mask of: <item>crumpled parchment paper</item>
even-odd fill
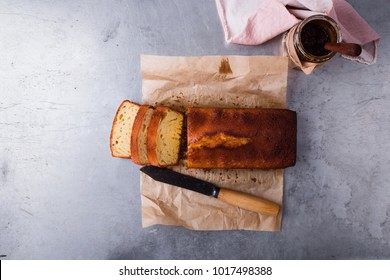
[[[226,107],[249,108],[253,107],[274,108],[286,108],[288,57],[268,56],[218,56],[184,57],[141,55],[142,86],[142,102],[153,106],[164,105],[183,112],[190,106],[199,107]],[[242,230],[279,231],[281,227],[282,209],[277,217],[268,216],[248,211],[232,206],[213,198],[184,189],[158,182],[141,172],[140,185],[142,209],[142,226],[146,227],[156,224],[179,226],[194,230]],[[284,170],[236,169],[187,169],[185,157],[178,164],[171,169],[214,183],[219,186],[233,189],[253,194],[275,202],[282,206]]]

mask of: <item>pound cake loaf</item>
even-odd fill
[[[147,133],[147,143],[146,141],[148,159],[151,165],[160,166],[168,166],[177,164],[179,160],[181,139],[182,135],[184,117],[182,113],[164,106],[158,106],[153,112]]]
[[[113,157],[127,158],[131,158],[131,154],[130,145],[131,135],[134,121],[138,112],[140,105],[132,102],[128,100],[124,100],[120,105],[117,111],[113,121],[110,137],[110,147],[111,153]]]
[[[188,168],[248,168],[271,169],[284,168],[295,165],[296,159],[297,127],[297,123],[296,112],[285,109],[247,108],[238,109],[232,108],[188,108],[187,113],[187,164]]]

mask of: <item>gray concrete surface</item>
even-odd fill
[[[110,158],[108,139],[113,113],[124,98],[140,101],[140,54],[177,55],[279,55],[280,37],[261,46],[226,45],[214,1],[133,1],[129,0],[117,1],[1,0],[0,7],[0,251],[1,259],[390,259],[390,253],[390,103],[389,2],[385,0],[372,1],[356,0],[349,1],[355,8],[382,37],[377,64],[366,66],[337,57],[308,76],[296,70],[289,70],[288,107],[298,112],[298,152],[297,165],[287,170],[285,178],[284,218],[281,233],[239,231],[197,232],[175,227],[161,226],[142,228],[141,221],[138,168],[127,161]]]

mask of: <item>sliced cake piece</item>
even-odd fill
[[[150,163],[147,156],[147,132],[152,115],[154,110],[152,106],[146,105],[142,105],[139,110],[134,121],[133,128],[131,136],[131,145],[130,143],[131,151],[131,157],[133,162],[140,165],[146,165]]]
[[[110,147],[111,153],[113,157],[127,158],[131,158],[131,152],[130,147],[131,135],[134,121],[140,107],[140,105],[132,102],[128,100],[124,100],[119,107],[114,118],[111,131],[110,140]]]
[[[157,166],[168,166],[177,164],[179,160],[180,146],[183,128],[183,123],[184,117],[182,113],[164,106],[159,106],[154,111],[149,126],[147,134],[147,153],[150,164]]]

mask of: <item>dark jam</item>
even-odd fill
[[[325,49],[324,50],[325,43],[330,42],[329,36],[326,30],[321,26],[313,22],[314,23],[309,23],[305,25],[302,29],[301,34],[301,42],[305,50],[309,53],[315,56],[322,56],[326,55],[331,52]]]

